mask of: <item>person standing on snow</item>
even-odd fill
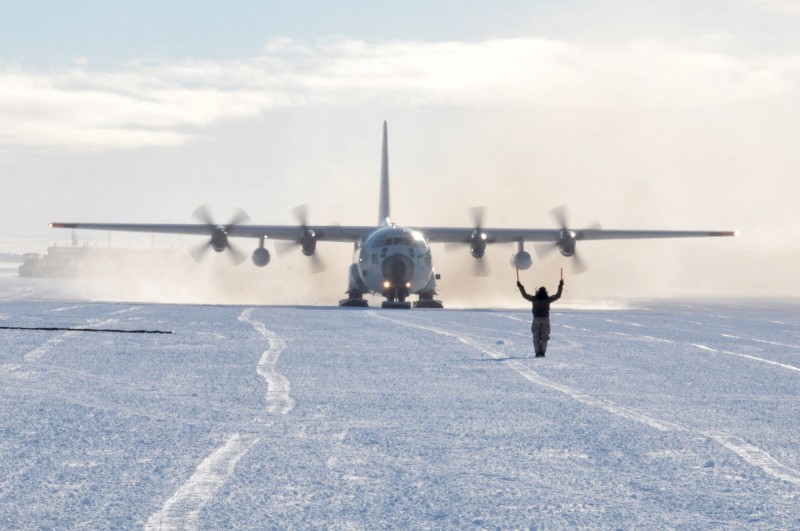
[[[544,357],[546,351],[551,329],[549,317],[550,304],[561,297],[564,284],[563,278],[558,284],[558,289],[555,295],[549,296],[545,287],[540,287],[533,296],[529,295],[520,281],[517,281],[517,286],[521,294],[524,298],[532,303],[533,322],[531,328],[533,335],[533,343],[535,351],[535,357]]]

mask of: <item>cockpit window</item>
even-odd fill
[[[385,247],[396,245],[411,246],[412,242],[411,238],[405,237],[389,237],[384,240],[383,245]]]
[[[365,243],[365,248],[372,250],[379,248],[398,246],[408,247],[410,249],[414,249],[420,252],[427,247],[424,237],[420,233],[412,231],[406,231],[402,232],[396,231],[390,234],[382,233],[374,233]]]

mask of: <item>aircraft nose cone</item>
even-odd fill
[[[382,264],[382,270],[383,278],[389,280],[395,285],[400,285],[410,281],[414,271],[414,265],[412,260],[407,256],[399,254],[395,254],[385,259]]]

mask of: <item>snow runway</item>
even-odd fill
[[[689,431],[688,427],[654,418],[630,409],[618,406],[608,401],[599,399],[577,390],[544,378],[529,367],[488,346],[482,345],[474,339],[465,335],[458,335],[443,329],[411,324],[398,320],[392,320],[382,315],[380,316],[396,324],[428,331],[433,333],[455,338],[495,359],[504,361],[506,365],[534,384],[560,392],[584,404],[601,408],[621,417],[640,422],[660,431]],[[800,471],[784,465],[779,462],[766,452],[746,442],[740,438],[726,433],[702,433],[706,436],[736,453],[749,463],[760,468],[772,476],[792,483],[800,487]],[[691,344],[703,350],[739,356],[790,370],[800,371],[800,368],[757,357],[716,350],[703,345]],[[641,336],[642,339],[665,341],[649,336]],[[638,324],[630,324],[637,327],[642,326]]]
[[[114,328],[161,328],[177,332],[167,336],[0,331],[0,527],[181,528],[538,528],[611,527],[634,528],[719,527],[800,528],[800,454],[796,442],[800,398],[799,317],[793,306],[657,305],[618,311],[567,310],[554,313],[551,347],[545,360],[532,358],[528,310],[386,312],[324,308],[138,305],[68,302],[0,301],[0,314],[10,326],[82,326],[114,319]]]

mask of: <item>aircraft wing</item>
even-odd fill
[[[736,231],[675,231],[653,230],[615,230],[593,229],[578,229],[573,231],[575,240],[605,240],[710,237],[735,236]],[[485,243],[531,242],[557,242],[563,239],[562,229],[486,228],[479,228],[480,233],[486,234]],[[433,243],[468,243],[476,228],[431,227],[418,229]]]
[[[284,240],[298,240],[304,230],[313,230],[317,240],[345,242],[355,242],[361,240],[374,231],[375,227],[355,226],[323,225],[313,226],[289,225],[248,225],[240,224],[227,226],[223,225],[195,224],[130,224],[108,223],[75,223],[53,222],[48,225],[52,228],[151,233],[156,233],[211,236],[215,230],[222,228],[229,237],[249,237],[256,238],[265,237],[269,239]]]
[[[55,222],[50,224],[51,228],[173,234],[198,235],[211,235],[216,228],[223,228],[229,237],[264,237],[277,240],[298,240],[304,230],[313,230],[318,241],[353,242],[362,241],[376,229],[372,226],[309,225],[244,225],[172,224],[71,223]],[[736,236],[736,231],[687,231],[631,230],[578,229],[573,231],[575,240],[605,240]],[[481,228],[480,231],[486,235],[485,243],[504,243],[524,241],[533,242],[557,242],[563,238],[561,229],[489,228]],[[418,229],[431,243],[469,243],[471,237],[476,229],[471,227],[431,227]]]
[[[590,229],[575,231],[577,240],[608,240],[631,239],[685,238],[704,237],[731,237],[739,234],[735,231],[676,231],[654,230],[615,230]]]

